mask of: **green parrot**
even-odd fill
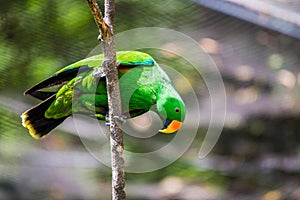
[[[73,113],[85,114],[100,120],[105,120],[108,113],[108,102],[106,86],[106,79],[101,66],[104,58],[103,54],[86,58],[73,64],[66,66],[47,79],[27,90],[24,94],[28,94],[43,101],[41,103],[26,111],[21,115],[22,121],[22,125],[28,129],[31,136],[37,139],[44,137]],[[184,102],[176,90],[172,87],[170,78],[149,54],[137,51],[121,51],[117,53],[117,66],[119,73],[119,82],[122,106],[122,116],[117,116],[123,119],[136,117],[154,108],[162,120],[164,120],[164,127],[159,132],[167,134],[175,132],[179,130],[185,117],[186,111]]]

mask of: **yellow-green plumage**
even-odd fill
[[[74,113],[80,113],[103,120],[108,112],[108,107],[105,77],[95,76],[95,70],[99,69],[103,61],[103,55],[97,55],[85,59],[65,67],[57,72],[51,77],[34,86],[24,93],[29,94],[44,101],[37,106],[27,111],[22,114],[23,125],[29,129],[30,134],[36,138],[42,137],[62,122],[66,118]],[[119,81],[123,115],[130,117],[134,117],[146,112],[154,105],[156,105],[158,114],[165,120],[167,120],[166,128],[172,120],[183,122],[185,115],[185,107],[183,102],[176,90],[172,87],[170,79],[167,75],[159,66],[149,54],[136,51],[122,51],[117,53],[117,65],[119,72]],[[43,91],[43,89],[57,85],[61,87],[56,91],[50,92]]]

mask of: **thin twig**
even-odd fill
[[[92,13],[94,17],[94,19],[99,29],[100,35],[101,35],[101,39],[104,40],[109,37],[112,37],[112,33],[109,28],[109,27],[113,27],[113,23],[107,25],[103,19],[102,13],[96,1],[94,0],[87,0],[88,3],[90,7]],[[114,11],[113,12],[114,14]]]
[[[103,19],[101,11],[98,6],[95,0],[87,0],[99,29],[103,46],[104,56],[104,60],[102,64],[103,70],[106,75],[106,79],[108,99],[109,108],[110,130],[111,157],[112,171],[112,200],[126,200],[125,185],[124,158],[124,154],[123,135],[122,130],[118,127],[117,120],[116,116],[121,116],[121,105],[120,92],[118,80],[118,71],[116,65],[116,51],[113,34],[114,18],[115,9],[114,4],[114,0],[105,0],[105,18]]]

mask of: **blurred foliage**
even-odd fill
[[[190,164],[188,160],[180,159],[171,165],[157,171],[140,174],[132,174],[132,173],[127,175],[127,179],[130,181],[135,181],[146,182],[150,181],[151,182],[157,182],[161,181],[166,178],[171,176],[176,177],[182,178],[183,180],[188,181],[200,183],[211,184],[220,186],[224,187],[227,183],[227,179],[226,175],[221,172],[213,170],[205,169],[200,169],[197,167]]]
[[[0,89],[24,89],[41,80],[65,65],[69,64],[85,57],[91,49],[98,45],[97,37],[98,31],[91,15],[88,7],[84,1],[48,1],[29,0],[23,1],[2,2],[0,9],[0,56],[1,64],[0,71],[2,75],[0,82]],[[116,28],[115,33],[133,28],[144,26],[158,26],[174,28],[185,25],[187,21],[193,20],[198,15],[190,15],[191,12],[197,10],[197,7],[182,1],[176,0],[166,9],[155,1],[146,1],[142,3],[138,1],[116,1]],[[147,8],[148,18],[138,18],[139,14],[143,12]],[[164,2],[163,5],[168,5],[168,2]]]
[[[96,31],[88,7],[86,7],[85,2],[79,1],[46,1],[44,2],[33,0],[27,1],[15,1],[2,3],[0,10],[1,14],[0,29],[0,43],[1,47],[0,60],[5,62],[1,64],[1,72],[2,76],[0,88],[7,88],[11,89],[20,87],[23,89],[48,76],[66,64],[79,59],[84,56],[86,48],[90,47],[97,41],[86,39],[96,37]],[[90,31],[85,30],[94,30],[94,33]]]

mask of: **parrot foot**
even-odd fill
[[[113,117],[122,123],[125,123],[127,118],[128,118],[128,117],[124,115],[119,115],[121,116],[115,116]]]
[[[99,67],[101,68],[95,68],[92,74],[93,77],[96,78],[101,78],[106,76],[105,71],[104,73],[103,67]]]
[[[110,115],[106,114],[105,119],[106,123],[104,124],[109,127],[110,125],[109,116]]]
[[[126,122],[126,119],[128,119],[128,117],[124,115],[119,115],[121,116],[114,116],[113,118],[117,120],[122,123],[122,124]],[[110,126],[109,115],[106,115],[105,119],[106,121],[105,125],[108,126]]]

